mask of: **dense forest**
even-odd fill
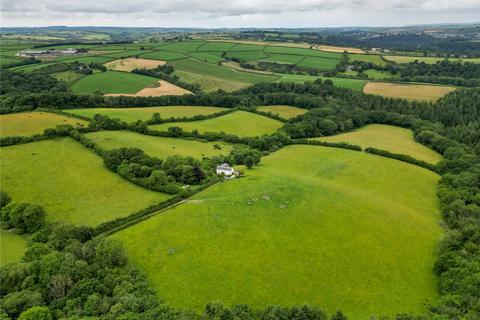
[[[205,135],[200,137],[240,142],[249,147],[246,152],[236,152],[240,162],[251,156],[258,162],[259,157],[303,138],[349,131],[369,123],[384,123],[412,129],[416,140],[443,154],[443,159],[434,169],[442,175],[437,192],[447,230],[435,267],[441,298],[437,304],[430,306],[424,315],[399,315],[394,319],[478,319],[480,315],[480,143],[479,135],[480,119],[480,89],[458,90],[445,96],[435,104],[385,98],[334,87],[330,80],[303,84],[283,83],[263,83],[229,94],[222,92],[172,97],[109,97],[71,94],[48,76],[40,73],[23,75],[13,72],[2,76],[1,82],[9,89],[1,92],[0,109],[3,114],[42,107],[52,109],[178,105],[210,105],[230,108],[239,107],[249,110],[258,105],[272,105],[283,104],[308,109],[306,113],[289,120],[280,131],[272,135],[246,139],[220,134]],[[95,236],[91,229],[60,224],[47,224],[26,231],[33,233],[23,261],[0,269],[0,295],[4,318],[37,319],[78,319],[86,317],[105,319],[325,319],[326,315],[319,309],[306,306],[283,308],[273,306],[260,310],[254,310],[246,306],[234,306],[230,309],[217,304],[207,305],[202,315],[174,309],[159,303],[142,275],[129,264],[119,243]],[[184,159],[162,162],[147,157],[139,150],[125,149],[104,154],[104,161],[108,167],[129,179],[145,178],[146,184],[172,176],[173,181],[201,182],[208,177],[202,173],[209,165]],[[9,205],[7,197],[2,195],[2,226],[13,227],[32,211],[41,216],[41,208],[30,209],[25,206]],[[107,119],[96,119],[97,127],[116,126]],[[144,132],[148,134],[164,134],[181,137],[184,133],[174,129],[166,133]],[[178,163],[189,168],[185,172],[176,170]],[[342,313],[336,313],[330,319],[345,319]],[[23,79],[30,84],[25,87],[19,79]],[[68,135],[81,135],[69,129]]]

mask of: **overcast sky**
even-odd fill
[[[398,26],[414,24],[480,22],[480,0],[293,0],[163,0],[30,0],[0,0],[1,21],[0,25],[4,27],[62,25],[73,26],[140,26],[163,27],[322,27],[345,26]]]

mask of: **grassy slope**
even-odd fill
[[[21,257],[22,257],[25,250],[26,244],[26,239],[20,235],[10,232],[6,230],[0,229],[0,266],[3,266],[7,264],[16,262],[20,261]]]
[[[415,62],[413,61],[417,60],[420,62],[424,62],[429,64],[433,64],[439,61],[442,61],[446,58],[438,57],[432,57],[410,56],[401,56],[385,55],[384,58],[389,61],[392,61],[398,63],[406,63]],[[449,58],[450,61],[455,62],[460,61],[467,62],[480,63],[480,58],[463,59],[453,58]]]
[[[138,120],[146,121],[150,119],[154,113],[159,113],[162,119],[173,117],[177,118],[182,117],[192,117],[196,115],[208,115],[226,110],[225,108],[202,106],[163,106],[161,107],[124,108],[98,108],[76,109],[70,109],[65,111],[73,114],[85,116],[91,118],[96,114],[106,115],[106,116],[119,119],[128,123]]]
[[[421,101],[436,101],[446,94],[455,90],[455,87],[449,86],[419,84],[411,84],[379,82],[370,82],[365,85],[363,92],[371,94],[375,94],[387,97]]]
[[[135,93],[146,87],[150,86],[158,82],[158,79],[141,75],[123,72],[107,71],[109,72],[101,72],[86,76],[73,84],[70,88],[75,92],[85,94],[91,94],[98,90],[99,90],[105,94],[118,93],[116,94],[123,93],[127,94],[130,93]]]
[[[303,83],[309,81],[315,81],[316,79],[320,79],[325,80],[329,79],[333,82],[335,86],[352,89],[357,90],[362,90],[365,85],[367,81],[358,79],[338,78],[331,78],[315,76],[302,75],[288,74],[282,74],[280,78],[276,81]]]
[[[100,131],[85,135],[107,150],[124,147],[136,147],[142,149],[149,155],[164,159],[168,156],[176,155],[185,156],[189,156],[200,159],[203,157],[210,157],[220,155],[228,155],[232,148],[232,146],[222,142],[201,142],[193,140],[149,136],[127,131]],[[215,149],[214,145],[220,146],[221,150]]]
[[[275,80],[276,78],[272,76],[238,71],[225,67],[214,64],[207,63],[191,59],[182,59],[168,62],[175,67],[175,74],[179,76],[182,80],[189,83],[198,84],[206,91],[213,91],[219,89],[223,89],[227,91],[232,91],[240,89],[255,83],[271,81]]]
[[[371,54],[373,55],[363,54],[349,54],[349,57],[351,61],[358,61],[369,62],[380,66],[384,66],[387,64],[385,60],[384,61],[380,55]]]
[[[272,105],[270,106],[261,106],[257,107],[257,110],[264,112],[270,112],[274,114],[276,114],[285,119],[289,119],[305,113],[309,110],[292,106],[284,105]]]
[[[273,133],[283,125],[283,123],[279,121],[263,116],[243,111],[235,111],[235,112],[216,118],[198,121],[188,122],[165,123],[163,124],[150,126],[151,129],[165,131],[170,127],[176,126],[185,129],[183,130],[189,132],[196,129],[201,133],[209,131],[212,132],[225,132],[229,134],[234,134],[243,137],[260,136],[260,135]]]
[[[261,167],[247,172],[247,177],[223,183],[195,196],[191,202],[161,214],[118,233],[114,237],[123,240],[130,258],[144,270],[161,297],[174,306],[201,308],[209,301],[221,301],[227,304],[245,303],[257,306],[268,304],[289,305],[307,303],[317,305],[331,313],[341,308],[351,319],[366,319],[372,314],[394,314],[398,312],[421,312],[425,301],[433,302],[437,298],[435,277],[432,271],[438,242],[442,232],[438,224],[440,217],[435,192],[438,176],[430,171],[399,161],[352,151],[330,148],[307,146],[289,146],[263,159]],[[267,195],[271,198],[265,201],[262,195]]]
[[[1,164],[0,171],[1,189],[7,191],[17,202],[28,202],[41,205],[46,211],[48,221],[65,221],[70,223],[93,226],[106,221],[129,214],[167,199],[167,195],[147,190],[137,186],[125,180],[105,167],[102,160],[76,141],[67,138],[7,147],[2,147],[0,156]]]
[[[350,132],[328,137],[314,138],[314,140],[333,142],[348,142],[352,144],[359,145],[363,147],[372,147],[389,151],[395,153],[399,153],[409,155],[420,160],[423,160],[431,163],[435,163],[441,160],[441,156],[436,152],[415,141],[411,130],[403,128],[392,126],[376,124],[371,124],[355,131]]]
[[[36,134],[42,134],[46,128],[52,128],[60,124],[68,124],[75,125],[79,124],[86,125],[86,121],[46,112],[26,112],[22,113],[0,115],[0,137],[13,136],[28,136]]]

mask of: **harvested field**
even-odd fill
[[[319,45],[315,47],[317,50],[324,51],[333,52],[342,53],[346,51],[349,53],[363,54],[365,53],[362,49],[350,47],[342,47],[326,45]]]
[[[408,84],[389,83],[379,82],[368,82],[363,89],[364,93],[380,95],[392,98],[401,98],[409,100],[428,101],[435,101],[437,100],[446,94],[455,90],[455,87],[445,86],[426,85]]]
[[[65,124],[69,124],[74,126],[79,125],[87,125],[87,122],[79,119],[48,112],[26,112],[2,115],[0,115],[0,137],[15,136],[28,136],[43,133],[46,128],[53,128],[57,125]]]
[[[123,93],[115,94],[106,94],[106,96],[131,96],[140,97],[157,96],[180,95],[189,94],[193,94],[190,91],[175,85],[163,80],[159,80],[158,85],[145,88],[134,94],[121,94]]]
[[[135,69],[153,69],[166,63],[166,61],[137,58],[127,58],[125,59],[121,59],[112,61],[105,64],[106,67],[111,70],[120,71],[130,72]]]

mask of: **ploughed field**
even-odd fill
[[[125,216],[167,199],[168,195],[148,190],[135,185],[122,178],[105,167],[101,158],[91,152],[75,140],[67,138],[30,143],[0,148],[0,188],[5,191],[17,202],[26,202],[40,205],[45,209],[47,221],[63,221],[79,225],[94,226],[104,222]]]
[[[399,161],[355,151],[314,146],[288,146],[264,158],[260,166],[247,172],[246,177],[218,184],[197,195],[183,204],[116,233],[112,237],[123,241],[130,259],[142,269],[165,302],[177,307],[202,309],[209,301],[219,301],[225,304],[249,304],[254,306],[307,304],[317,305],[331,313],[339,309],[353,319],[365,319],[373,315],[391,315],[401,312],[423,312],[423,302],[433,302],[437,299],[436,279],[432,271],[439,240],[442,234],[438,204],[435,191],[439,176],[428,170]]]
[[[164,137],[160,137],[144,135],[128,131],[100,131],[86,134],[86,137],[98,144],[103,148],[108,150],[126,147],[134,147],[142,149],[148,155],[163,159],[169,156],[177,155],[186,157],[188,156],[200,159],[204,157],[211,157],[221,155],[228,155],[232,149],[232,145],[222,142],[201,142],[196,140],[192,140]]]
[[[75,126],[80,125],[84,126],[89,124],[85,121],[74,118],[47,112],[39,112],[28,112],[0,115],[0,137],[15,136],[29,136],[37,134],[43,134],[44,130],[48,128],[53,128],[57,125],[68,124]]]
[[[311,139],[330,142],[347,142],[351,144],[358,145],[364,148],[371,147],[388,151],[394,153],[409,155],[419,160],[422,160],[434,164],[441,160],[441,155],[435,151],[415,141],[411,130],[399,127],[379,124],[371,124],[357,130],[332,136]]]
[[[188,133],[196,129],[199,133],[212,132],[224,132],[228,134],[233,134],[242,137],[251,137],[264,135],[273,133],[283,126],[283,123],[268,117],[243,111],[235,111],[222,116],[210,119],[197,121],[179,122],[165,123],[157,125],[152,125],[148,127],[151,129],[161,131],[167,131],[169,127],[179,127]]]
[[[98,114],[121,120],[128,123],[134,122],[138,120],[146,121],[152,118],[153,114],[158,113],[162,119],[175,118],[181,118],[185,117],[189,118],[198,115],[208,115],[228,110],[225,108],[202,106],[163,106],[161,107],[124,108],[97,108],[75,109],[63,110],[65,111],[77,115],[85,116],[93,119],[94,115]]]

